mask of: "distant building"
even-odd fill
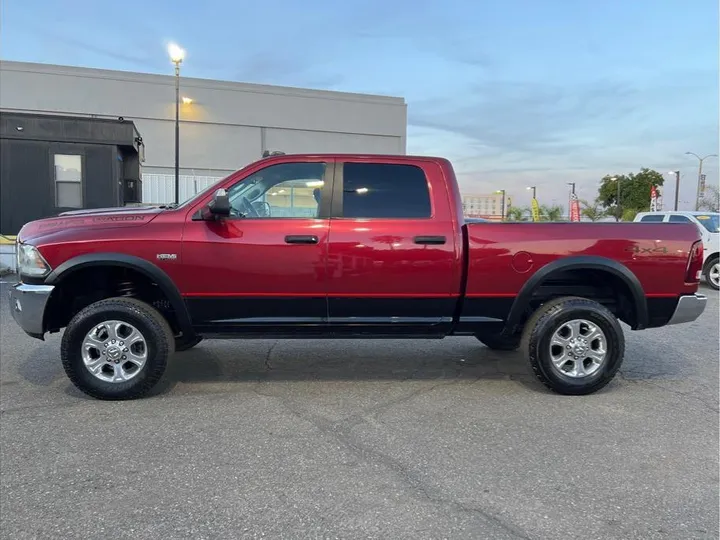
[[[180,89],[183,100],[180,106],[180,200],[185,199],[230,173],[260,158],[265,150],[293,153],[331,153],[406,154],[407,107],[403,98],[180,77]],[[174,202],[174,160],[175,80],[173,76],[7,61],[0,63],[0,112],[40,115],[60,115],[80,120],[119,121],[131,122],[142,136],[140,156],[142,203]],[[86,193],[97,176],[84,176],[78,186],[91,206],[92,198]],[[49,174],[46,189],[54,189]],[[87,158],[79,148],[77,154]],[[102,181],[110,178],[109,172]]]
[[[501,220],[503,216],[502,213],[502,194],[462,194],[462,201],[463,211],[465,217],[476,217],[494,220]],[[505,211],[507,212],[508,202],[506,199]]]

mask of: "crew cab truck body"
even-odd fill
[[[567,394],[588,394],[608,384],[621,365],[625,343],[619,320],[636,330],[692,321],[702,313],[707,299],[697,292],[703,257],[699,231],[694,225],[464,222],[459,190],[452,167],[446,159],[425,157],[342,155],[280,155],[253,163],[179,206],[168,208],[128,208],[72,212],[27,224],[17,235],[21,281],[11,292],[11,310],[25,332],[37,338],[65,327],[60,354],[68,377],[84,392],[102,399],[135,398],[147,392],[163,374],[169,354],[195,346],[202,338],[441,338],[447,336],[475,336],[491,348],[507,350],[522,348],[538,378],[552,390]]]

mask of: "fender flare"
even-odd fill
[[[45,284],[57,286],[65,279],[79,270],[92,267],[112,266],[131,269],[144,275],[157,284],[170,303],[176,315],[178,323],[183,334],[191,336],[195,335],[187,307],[177,287],[170,277],[159,267],[145,259],[131,255],[109,252],[111,253],[96,253],[81,255],[65,261],[50,273],[45,280]]]
[[[532,275],[524,285],[513,303],[505,327],[505,331],[510,332],[518,325],[531,299],[534,292],[540,283],[556,272],[571,270],[598,270],[606,272],[620,279],[628,288],[631,293],[637,320],[631,329],[639,330],[647,327],[649,317],[647,302],[644,290],[640,282],[633,272],[624,265],[612,259],[598,256],[576,256],[556,260],[543,266]]]

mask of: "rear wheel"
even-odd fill
[[[709,286],[715,290],[720,290],[720,258],[716,257],[708,263],[707,267],[705,272],[706,280]]]
[[[131,399],[140,397],[145,394],[158,382],[165,370],[168,356],[174,352],[174,336],[165,318],[150,305],[132,298],[111,298],[94,303],[79,312],[69,323],[62,338],[61,351],[62,363],[67,375],[76,387],[88,395],[100,399]]]
[[[624,335],[617,319],[609,310],[597,302],[577,297],[564,297],[545,303],[532,316],[524,328],[521,346],[537,378],[550,389],[561,394],[572,395],[585,395],[598,391],[611,381],[622,364],[625,346]]]

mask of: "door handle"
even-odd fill
[[[444,245],[446,242],[446,236],[417,236],[413,238],[415,244],[431,245]]]
[[[289,235],[285,237],[285,242],[289,244],[318,244],[318,237],[313,235]]]

